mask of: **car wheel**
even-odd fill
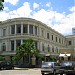
[[[41,74],[44,75],[44,73]]]

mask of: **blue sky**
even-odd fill
[[[72,27],[75,27],[75,18],[74,20],[75,12],[75,0],[5,0],[4,4],[4,8],[5,7],[3,11],[0,11],[0,20],[2,21],[12,18],[23,17],[27,17],[35,19],[40,21],[44,23],[54,29],[62,34],[67,35],[71,35],[72,33]]]

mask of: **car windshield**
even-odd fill
[[[72,66],[72,63],[70,62],[64,62],[60,65],[65,66]]]
[[[48,66],[52,66],[53,65],[52,62],[44,62],[42,65],[43,67]]]

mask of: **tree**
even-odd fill
[[[5,59],[3,55],[0,55],[0,61],[3,61]]]
[[[27,39],[29,40],[25,40],[25,42],[17,48],[16,53],[16,54],[13,58],[13,60],[19,61],[22,57],[25,58],[23,57],[28,56],[30,58],[30,56],[34,55],[32,54],[37,55],[39,53],[39,49],[38,51],[35,46],[35,41],[31,39]],[[28,60],[30,61],[30,59]]]
[[[3,10],[4,8],[3,4],[4,0],[0,0],[0,10]]]

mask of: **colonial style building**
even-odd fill
[[[40,54],[47,56],[48,55],[57,57],[58,56],[62,57],[63,56],[62,53],[64,54],[64,53],[68,54],[67,53],[73,57],[71,58],[75,58],[75,35],[67,36],[65,36],[61,34],[45,24],[41,22],[34,19],[28,18],[13,18],[15,19],[11,19],[4,21],[0,22],[0,54],[5,56],[8,61],[9,58],[10,60],[12,56],[15,55],[16,52],[16,48],[21,45],[24,41],[24,40],[32,38],[30,39],[32,39],[36,41],[36,46],[40,52]]]

